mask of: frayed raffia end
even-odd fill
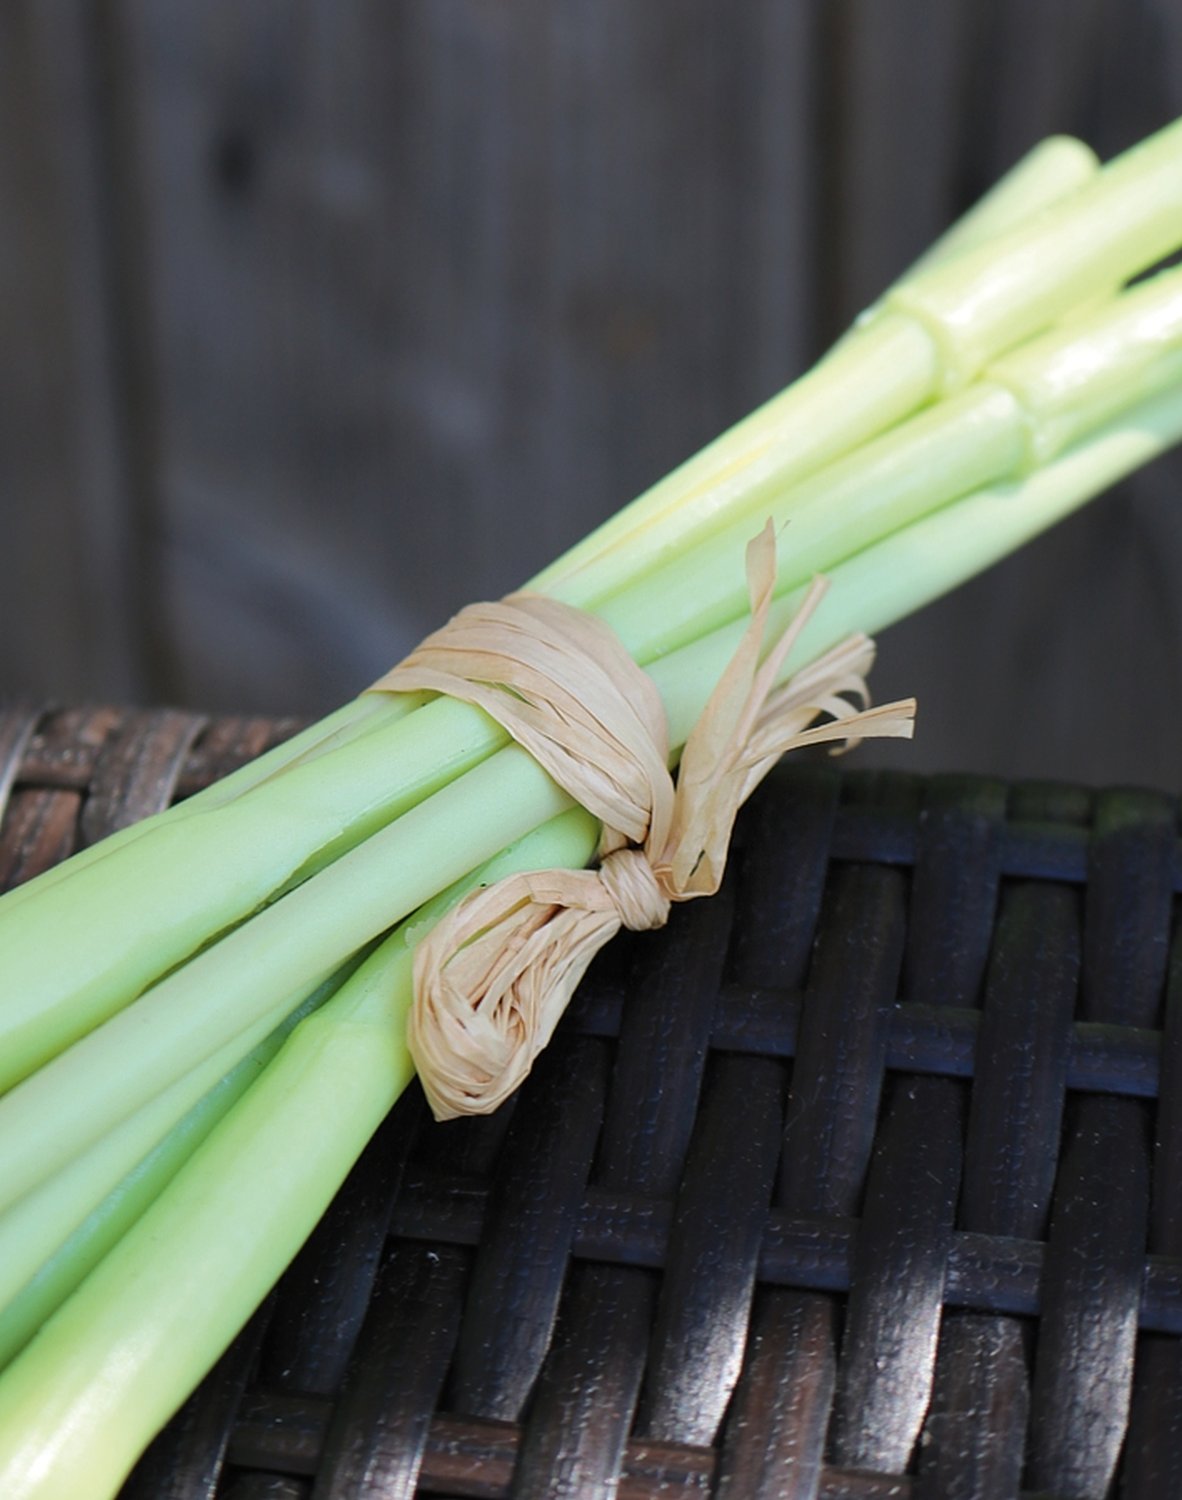
[[[464,611],[376,685],[381,690],[433,689],[479,704],[530,750],[555,780],[604,824],[597,869],[518,874],[465,897],[421,942],[415,954],[415,994],[407,1040],[435,1118],[493,1111],[518,1087],[548,1040],[593,956],[624,926],[639,931],[664,925],[672,902],[715,893],[721,883],[736,812],[782,754],[804,745],[831,742],[837,752],[867,737],[911,737],[915,710],[913,698],[872,709],[865,680],[875,655],[868,638],[853,636],[776,688],[776,677],[825,588],[816,580],[787,629],[761,663],[759,659],[775,582],[775,540],[771,522],[747,548],[751,621],[684,748],[675,786],[667,767],[667,730],[656,688],[605,625],[582,612],[538,596],[520,595]]]

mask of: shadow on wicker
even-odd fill
[[[595,966],[554,1044],[516,1099],[493,1119],[433,1125],[416,1090],[396,1108],[285,1280],[127,1482],[125,1500],[335,1500],[366,1496],[775,1497],[1174,1497],[1182,1490],[1182,946],[1173,934],[1175,892],[1182,884],[1176,801],[1154,793],[847,772],[812,765],[778,772],[744,814],[729,881],[718,899],[680,909],[664,934],[619,940]],[[0,716],[0,881],[11,884],[118,826],[202,785],[291,731],[291,724],[98,711]]]

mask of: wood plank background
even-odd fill
[[[946,223],[1043,134],[1070,130],[1108,155],[1182,112],[1182,10],[1174,0],[403,0],[12,0],[0,9],[0,694],[312,713],[350,695],[465,599],[502,593],[802,369]],[[1169,459],[997,570],[882,638],[877,694],[917,690],[923,708],[918,744],[858,752],[885,764],[1180,786],[1182,705],[1182,465]]]

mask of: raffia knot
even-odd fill
[[[627,847],[613,852],[601,858],[598,873],[608,895],[619,914],[622,925],[630,931],[644,931],[660,928],[667,922],[671,906],[671,898],[664,890],[646,856],[639,848]]]
[[[854,635],[777,687],[782,665],[823,593],[823,580],[815,581],[787,629],[759,662],[775,579],[775,539],[771,521],[747,548],[750,622],[683,749],[676,787],[667,767],[670,748],[663,706],[652,681],[603,622],[554,600],[524,593],[464,610],[376,684],[376,691],[438,691],[480,706],[532,754],[552,777],[603,824],[597,870],[552,870],[511,876],[466,897],[422,940],[415,953],[415,996],[407,1042],[436,1118],[492,1111],[520,1084],[554,1028],[593,956],[622,927],[645,931],[665,924],[672,903],[714,893],[721,882],[736,811],[786,750],[824,740],[847,746],[866,736],[911,737],[914,699],[870,709],[865,677],[874,659],[873,642]]]

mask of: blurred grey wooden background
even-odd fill
[[[1182,6],[1172,0],[284,0],[5,0],[0,14],[0,694],[314,713],[350,695],[465,599],[506,591],[683,457],[792,377],[969,201],[1043,134],[1071,130],[1108,156],[1182,111]],[[917,690],[922,714],[918,745],[859,752],[894,764],[1178,785],[1182,726],[1182,465],[1169,460],[1002,568],[882,639],[877,695]]]

